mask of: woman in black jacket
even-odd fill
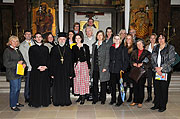
[[[77,44],[72,47],[73,60],[74,66],[75,76],[73,82],[74,80],[74,94],[76,94],[80,95],[80,96],[76,102],[80,102],[80,104],[84,104],[85,100],[85,95],[88,94],[89,94],[89,78],[90,64],[90,53],[89,46],[85,44],[83,44],[84,39],[83,38],[80,34],[75,34],[74,38],[74,42],[75,40]]]
[[[142,105],[144,98],[144,87],[146,80],[146,73],[149,67],[150,69],[151,67],[151,56],[150,52],[144,49],[144,41],[142,39],[138,39],[136,43],[137,45],[137,49],[132,52],[131,56],[130,61],[132,68],[135,67],[139,67],[143,68],[146,72],[142,75],[138,81],[139,82],[134,82],[134,98],[133,103],[130,104],[130,106],[136,106],[134,105],[138,104],[138,107],[141,108],[142,106]]]
[[[175,50],[174,46],[170,45],[167,43],[165,35],[161,34],[160,34],[158,38],[158,40],[159,44],[154,47],[152,54],[152,65],[154,73],[156,73],[155,76],[155,78],[158,74],[160,76],[165,75],[166,79],[165,77],[166,80],[156,80],[156,77],[155,79],[154,86],[155,96],[154,101],[154,105],[151,109],[153,110],[158,109],[160,109],[157,111],[162,112],[166,110],[166,105],[168,101],[168,92],[169,84],[171,79],[172,65],[174,63],[175,59]]]
[[[127,102],[131,102],[133,98],[132,94],[133,96],[133,85],[134,81],[128,76],[131,68],[130,62],[129,61],[128,67],[124,74],[123,80],[125,93],[125,98],[126,100],[126,96],[127,88],[129,88],[129,99],[128,97]],[[132,53],[135,48],[133,41],[133,36],[130,34],[128,34],[125,38],[124,46],[128,49],[128,58],[130,61],[131,55]]]
[[[110,60],[109,64],[110,78],[112,88],[111,97],[111,102],[108,104],[113,105],[115,102],[116,104],[116,106],[120,106],[123,102],[121,98],[120,87],[120,82],[119,84],[120,76],[120,71],[125,71],[127,69],[129,61],[128,54],[128,49],[122,44],[122,40],[120,39],[119,35],[115,35],[113,38],[113,40],[114,44],[110,47]],[[119,94],[117,104],[116,101],[116,84],[118,84]]]

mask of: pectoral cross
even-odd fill
[[[60,59],[63,65],[64,59],[62,56],[61,59]]]

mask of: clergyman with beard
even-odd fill
[[[51,78],[55,79],[54,80],[53,87],[53,92],[52,97],[53,95],[53,99],[52,101],[54,106],[68,106],[72,104],[70,97],[70,77],[71,79],[74,73],[73,72],[72,58],[72,54],[70,48],[65,44],[66,40],[66,33],[62,32],[61,31],[58,35],[58,45],[54,46],[51,50],[51,54],[50,52],[51,58],[51,63],[50,70]]]

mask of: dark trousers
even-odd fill
[[[171,73],[168,73],[167,80],[168,81],[163,81],[155,80],[154,82],[155,90],[154,88],[155,93],[155,97],[154,102],[155,106],[160,108],[161,109],[166,109],[166,105],[168,101],[168,90],[171,78]]]
[[[96,102],[98,101],[98,94],[99,92],[98,83],[100,75],[99,77],[99,71],[93,71],[93,96],[92,94],[93,98],[93,101]],[[100,85],[101,86],[100,97],[101,101],[104,101],[105,103],[106,97],[107,83],[108,82],[101,82]]]
[[[118,88],[119,92],[118,101],[119,103],[122,102],[120,90],[120,81],[119,83],[120,77],[120,73],[110,73],[110,79],[112,88],[111,97],[111,102],[114,102],[115,104],[116,100],[116,86],[118,83]]]
[[[153,74],[152,69],[148,69],[147,72],[147,81],[148,87],[152,86],[152,84]]]
[[[29,99],[29,93],[30,95],[29,90],[30,92],[29,85],[29,81],[30,75],[30,71],[27,71],[27,73],[25,77],[25,84],[24,95],[25,99]]]
[[[12,80],[8,81],[10,82],[10,107],[16,107],[16,105],[18,102],[20,92],[21,86],[21,79],[14,79],[16,80]]]
[[[144,74],[139,80],[137,83],[135,81],[134,86],[134,101],[132,102],[137,103],[138,103],[142,104],[144,99],[144,87],[146,79],[145,75],[147,74]]]

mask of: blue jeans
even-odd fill
[[[25,84],[24,95],[25,99],[29,99],[29,81],[30,75],[30,71],[27,71],[27,73],[25,77]]]
[[[16,107],[16,105],[18,102],[19,96],[21,85],[21,78],[13,80],[10,80],[10,107]]]

